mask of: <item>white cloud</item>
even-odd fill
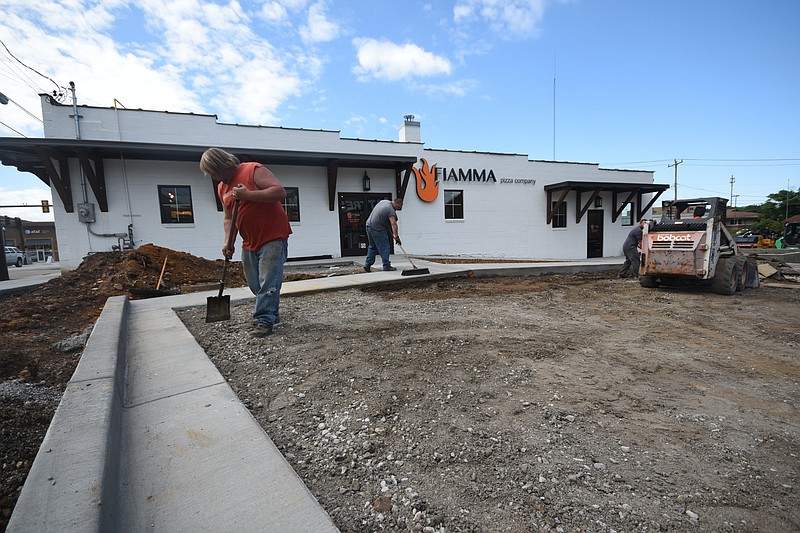
[[[269,21],[278,22],[284,21],[289,17],[286,8],[279,2],[266,2],[261,6],[260,14],[263,18]]]
[[[327,19],[325,10],[325,6],[323,2],[316,2],[310,6],[308,13],[307,25],[300,29],[301,38],[306,42],[325,42],[330,41],[338,37],[340,32],[339,27],[337,24]]]
[[[426,51],[414,44],[399,45],[388,41],[360,38],[353,41],[357,49],[358,64],[353,70],[360,80],[364,81],[372,78],[390,81],[400,80],[409,77],[425,77],[445,74],[449,75],[453,69],[449,60],[445,58]]]
[[[539,30],[539,24],[544,16],[545,8],[548,0],[458,0],[453,10],[454,21],[458,24],[470,24],[477,22],[486,24],[495,32],[504,38],[526,38],[538,36]]]
[[[309,4],[306,0],[274,1],[250,14],[235,0],[221,4],[200,0],[145,0],[135,3],[86,0],[40,4],[12,0],[0,22],[0,37],[21,59],[65,86],[72,80],[76,83],[79,104],[111,106],[115,98],[127,107],[186,112],[214,112],[224,121],[269,124],[275,122],[278,109],[312,85],[322,71],[324,59],[312,51],[255,32],[252,17],[265,16],[264,10],[270,8],[273,16],[289,15]],[[0,72],[4,93],[38,115],[41,109],[36,92],[51,92],[57,85],[20,67],[10,81]],[[326,22],[322,3],[311,5],[308,17],[311,33],[318,41],[336,34],[336,25]],[[25,125],[23,133],[29,136],[41,136],[41,125],[23,117],[18,120],[14,115],[15,129]],[[147,24],[125,38],[113,40],[117,32],[139,18]],[[9,57],[0,49],[0,68]]]

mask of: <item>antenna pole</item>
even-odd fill
[[[553,77],[553,151],[552,160],[555,161],[556,137],[556,56],[554,52]]]

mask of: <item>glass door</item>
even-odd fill
[[[359,256],[366,256],[368,243],[366,232],[366,221],[372,210],[378,202],[384,199],[391,200],[391,193],[339,193],[339,210],[341,245],[341,251],[342,257]]]

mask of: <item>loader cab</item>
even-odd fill
[[[727,199],[715,197],[705,198],[685,199],[662,202],[662,222],[689,221],[705,221],[709,219],[725,220]]]

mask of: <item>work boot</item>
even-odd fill
[[[384,271],[395,271],[397,270],[396,267],[391,266],[383,268]]]
[[[371,267],[369,266],[364,265],[363,267],[365,272],[370,273],[371,271]]]
[[[259,323],[254,326],[252,332],[252,336],[258,338],[263,338],[269,336],[273,333],[273,328],[272,324]]]

